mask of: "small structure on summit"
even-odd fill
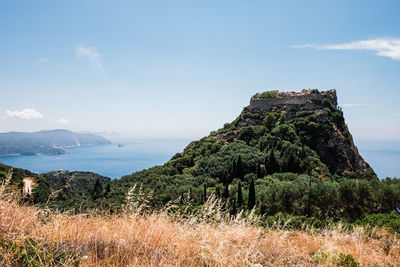
[[[268,91],[263,93],[258,93],[251,97],[249,106],[248,107],[249,110],[254,110],[271,111],[275,107],[280,107],[284,110],[291,110],[296,108],[302,106],[309,110],[315,109],[315,104],[312,103],[316,101],[321,101],[325,98],[329,99],[331,103],[337,106],[337,97],[335,89],[320,92],[316,89],[311,89],[307,90],[303,89],[302,91],[298,92],[279,92],[279,90]]]

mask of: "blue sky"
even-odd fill
[[[400,134],[400,15],[400,1],[229,1],[97,1],[1,1],[0,8],[0,131],[34,131],[43,129],[64,128],[76,131],[118,132],[137,138],[199,138],[235,119],[254,93],[274,89],[283,91],[300,90],[304,88],[337,89],[339,101],[345,113],[345,118],[356,140],[368,139],[399,140]]]

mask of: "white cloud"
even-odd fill
[[[45,57],[38,59],[35,64],[37,66],[43,63],[50,61],[50,59],[46,57]]]
[[[78,45],[77,49],[76,50],[76,54],[79,58],[83,57],[86,58],[96,65],[99,69],[103,71],[103,67],[101,61],[102,55],[98,53],[96,47],[90,46]]]
[[[33,119],[40,119],[44,117],[41,113],[32,108],[33,109],[24,109],[20,111],[12,111],[8,110],[4,113],[9,117],[16,117],[22,119],[28,120]]]
[[[63,118],[59,119],[55,119],[51,118],[49,120],[52,122],[63,124],[69,124],[69,121],[68,120]]]
[[[400,60],[400,38],[380,38],[378,39],[373,39],[356,41],[348,43],[334,44],[310,44],[291,46],[293,48],[310,48],[328,50],[362,50],[375,51],[378,56],[388,57],[394,60]]]

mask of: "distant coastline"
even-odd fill
[[[77,133],[67,130],[59,129],[57,130],[49,130],[30,133],[24,132],[16,132],[0,133],[0,156],[36,155],[60,155],[68,153],[64,149],[83,146],[89,146],[107,144],[111,144],[111,141],[108,140],[101,136],[89,133]]]

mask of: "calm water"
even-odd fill
[[[398,141],[367,140],[356,140],[356,144],[358,147],[360,153],[363,157],[370,165],[374,169],[377,174],[379,178],[394,177],[400,178],[400,142]]]
[[[40,155],[18,156],[6,156],[0,157],[0,162],[16,167],[27,169],[34,172],[43,173],[59,169],[87,171],[95,172],[99,174],[113,178],[119,178],[130,173],[157,165],[161,165],[170,159],[176,153],[182,151],[184,147],[188,144],[188,141],[146,141],[144,142],[126,142],[95,146],[77,147],[65,149],[68,153],[63,155]],[[118,147],[118,144],[123,144],[123,147]]]
[[[377,174],[380,179],[388,177],[395,177],[400,178],[400,151],[391,151],[389,150],[385,151],[381,151],[361,150],[363,158],[367,161]]]
[[[190,142],[186,140],[184,141],[156,141],[134,142],[122,142],[123,147],[118,147],[117,143],[108,145],[80,147],[65,149],[68,153],[63,155],[45,155],[23,156],[14,156],[0,157],[0,162],[16,167],[27,169],[34,172],[42,173],[60,169],[87,171],[95,172],[108,177],[117,178],[127,174],[157,165],[161,165],[168,160],[176,153],[181,151]],[[371,141],[358,141],[357,143],[360,153],[376,172],[380,178],[391,177],[400,177],[400,143],[381,142]]]

